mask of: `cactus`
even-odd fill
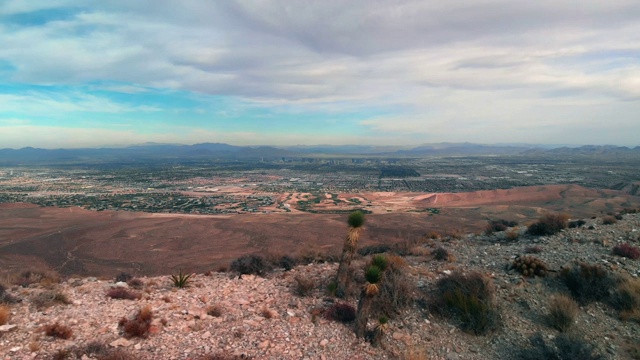
[[[544,277],[548,272],[548,267],[543,261],[538,258],[534,256],[528,255],[516,257],[513,262],[511,268],[519,272],[525,276],[530,277],[537,276]]]

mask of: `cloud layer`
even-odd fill
[[[123,123],[132,125],[132,137],[147,141],[146,130],[135,124],[154,122],[159,129],[166,128],[166,141],[198,142],[201,136],[172,138],[172,126],[190,124],[192,133],[210,133],[210,141],[281,144],[314,142],[310,132],[333,143],[368,143],[381,141],[393,144],[451,141],[639,145],[640,114],[640,3],[634,0],[517,2],[502,0],[444,2],[428,1],[273,1],[103,1],[90,6],[81,1],[29,1],[9,0],[0,5],[0,120],[23,119],[36,126],[64,129],[103,129],[107,135]],[[16,129],[0,134],[0,143],[38,145],[22,141]],[[269,138],[245,135],[269,133]],[[0,127],[7,129],[12,125],[5,121]],[[245,134],[239,139],[231,134]]]

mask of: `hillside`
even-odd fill
[[[555,339],[564,339],[561,333],[550,327],[546,316],[552,294],[570,293],[556,271],[575,260],[601,265],[606,274],[639,278],[640,261],[613,255],[612,248],[620,243],[640,244],[640,214],[625,214],[616,224],[604,225],[602,218],[589,219],[582,227],[563,230],[557,235],[536,237],[525,234],[526,227],[516,227],[507,232],[441,238],[434,234],[405,244],[399,248],[407,265],[398,265],[409,280],[410,290],[403,294],[413,298],[409,306],[392,315],[378,347],[354,337],[351,324],[327,320],[322,314],[338,300],[327,294],[326,287],[336,272],[337,264],[329,262],[302,264],[289,271],[277,268],[263,277],[211,271],[193,275],[189,287],[181,290],[173,286],[169,276],[143,277],[128,283],[115,283],[113,278],[67,278],[57,284],[54,276],[36,273],[4,278],[7,289],[3,298],[14,297],[22,302],[8,304],[10,313],[7,325],[0,327],[0,353],[7,359],[42,359],[55,358],[150,359],[203,359],[206,354],[212,359],[515,359],[521,350],[530,347],[529,337],[539,332],[548,345]],[[500,326],[487,334],[479,336],[462,331],[454,321],[439,314],[434,305],[438,280],[458,271],[484,273],[494,285]],[[627,314],[629,320],[623,321],[607,299],[581,303],[577,317],[567,333],[585,343],[593,344],[596,352],[606,359],[637,359],[639,353],[640,323]],[[126,338],[118,324],[124,316],[129,318],[146,305],[152,310],[151,328],[147,338]],[[548,267],[547,277],[525,277],[509,268],[515,257],[533,251]],[[68,340],[46,336],[43,329],[57,322],[72,331]],[[140,299],[120,300],[106,296],[107,291],[123,287],[140,294]],[[362,283],[362,269],[369,260],[360,256],[353,265],[355,283]],[[311,283],[308,296],[295,295],[298,282],[297,278]],[[440,247],[445,249],[448,256],[437,255]],[[356,307],[355,296],[346,301]]]

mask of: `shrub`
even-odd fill
[[[11,314],[10,309],[8,306],[4,305],[0,305],[0,325],[3,325],[7,323],[9,319]]]
[[[485,233],[486,235],[490,235],[494,233],[495,232],[499,232],[504,231],[511,227],[517,226],[517,222],[513,221],[509,221],[502,219],[498,219],[500,220],[489,220],[487,225],[485,228]]]
[[[56,304],[69,304],[72,302],[68,299],[67,295],[57,290],[49,290],[40,293],[34,296],[30,301],[38,308],[46,308],[52,306]]]
[[[245,255],[233,261],[230,267],[231,270],[236,272],[240,274],[250,274],[263,275],[270,271],[271,267],[269,263],[265,260],[265,258],[259,255]]]
[[[294,279],[296,283],[295,289],[294,292],[296,295],[304,297],[304,296],[308,296],[313,291],[315,287],[315,283],[314,281],[307,278],[305,278],[299,275],[297,275]]]
[[[435,249],[431,253],[434,258],[435,259],[441,261],[455,261],[455,256],[452,255],[448,250],[443,247],[439,247]]]
[[[182,289],[183,288],[187,287],[189,285],[189,281],[191,277],[193,274],[189,273],[190,274],[184,274],[181,269],[180,269],[178,274],[171,274],[170,278],[174,286]]]
[[[516,229],[512,229],[514,230],[507,231],[505,234],[505,238],[510,241],[517,241],[520,236],[520,234],[518,230]]]
[[[625,319],[631,319],[640,322],[640,280],[627,277],[620,280],[616,288],[613,292],[611,297],[610,302],[613,307],[621,312],[621,318]]]
[[[133,318],[129,319],[123,317],[118,324],[121,329],[126,337],[136,337],[145,338],[148,336],[153,314],[152,310],[149,306],[145,306],[139,310]]]
[[[497,328],[499,324],[499,316],[497,308],[495,304],[495,288],[493,283],[486,275],[476,272],[465,274],[458,272],[452,274],[439,280],[436,286],[436,293],[434,305],[434,310],[439,311],[457,321],[460,328],[464,331],[478,335],[487,333]]]
[[[517,354],[516,359],[523,360],[572,360],[576,359],[585,360],[596,360],[605,359],[599,354],[595,353],[595,348],[581,339],[564,334],[561,334],[554,339],[554,345],[550,346],[544,341],[543,337],[539,332],[529,339],[533,347],[523,349]]]
[[[554,328],[562,332],[564,332],[570,328],[574,323],[577,316],[580,310],[578,304],[570,297],[563,295],[552,296],[549,306],[549,312],[547,317],[550,325]]]
[[[1,284],[0,285],[0,304],[10,304],[14,303],[19,302],[19,299],[18,299],[7,292],[5,287]]]
[[[283,255],[279,260],[277,264],[278,266],[283,267],[285,271],[289,271],[293,269],[296,265],[297,264],[296,260],[292,257],[287,255]]]
[[[601,301],[606,299],[615,281],[605,268],[599,265],[593,265],[585,263],[579,263],[572,266],[563,268],[560,273],[561,278],[570,291],[573,298],[582,303],[587,303],[593,301]]]
[[[127,273],[123,272],[122,272],[115,277],[115,282],[125,282],[125,283],[134,278],[133,277],[133,276]]]
[[[527,230],[527,233],[534,236],[543,236],[556,234],[567,227],[567,223],[568,217],[566,214],[546,214],[540,219],[536,222],[530,225]]]
[[[386,245],[369,245],[371,246],[366,246],[361,248],[357,251],[359,255],[364,256],[389,252],[393,249],[390,246]]]
[[[141,298],[141,294],[123,287],[112,287],[106,292],[106,296],[113,299],[137,300]]]
[[[534,256],[528,255],[523,256],[517,256],[513,262],[511,268],[519,272],[525,276],[533,277],[534,276],[539,276],[544,277],[548,272],[548,268],[546,264],[541,260]]]
[[[586,223],[586,221],[581,219],[577,220],[575,220],[568,222],[568,228],[576,228],[584,226]]]
[[[335,303],[326,309],[324,313],[324,317],[329,320],[343,322],[343,323],[350,322],[354,320],[356,316],[356,309],[349,304],[345,303]]]
[[[634,246],[628,243],[624,243],[619,245],[618,245],[613,248],[613,252],[614,254],[619,256],[624,257],[631,259],[636,259],[640,258],[640,248]]]
[[[131,288],[138,289],[142,289],[143,285],[144,287],[144,283],[141,279],[137,278],[133,278],[126,282]]]
[[[47,336],[63,339],[69,339],[72,335],[72,331],[69,327],[56,322],[57,323],[47,325],[44,327],[44,331]]]
[[[32,284],[38,283],[46,286],[58,283],[60,282],[60,277],[57,273],[49,271],[33,271],[29,270],[21,273],[14,281],[14,284],[24,287],[27,287]]]
[[[384,316],[392,318],[404,308],[413,303],[414,299],[415,285],[406,272],[406,265],[401,257],[395,256],[387,256],[388,267],[384,274],[384,278],[379,285],[379,291],[377,296],[372,299],[372,315],[379,317]]]
[[[605,225],[612,225],[617,223],[617,219],[613,216],[605,216],[602,220],[602,224]]]

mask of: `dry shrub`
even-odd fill
[[[582,303],[588,303],[592,301],[600,301],[604,300],[608,297],[609,293],[615,282],[615,280],[606,269],[599,265],[593,265],[585,263],[577,263],[572,266],[563,268],[560,273],[561,278],[570,291],[573,298]]]
[[[578,228],[583,226],[586,225],[586,221],[581,219],[579,220],[568,221],[568,228]]]
[[[36,294],[31,300],[32,304],[33,304],[38,308],[47,308],[56,304],[70,304],[71,302],[67,295],[57,290],[49,290]]]
[[[294,290],[294,293],[299,296],[304,297],[310,295],[315,288],[315,281],[311,280],[300,275],[296,275],[294,279],[296,283]]]
[[[345,303],[335,303],[326,309],[324,313],[324,317],[329,320],[341,322],[345,323],[350,322],[354,320],[356,316],[356,309],[352,305]]]
[[[527,229],[527,233],[534,236],[543,236],[552,235],[557,233],[566,228],[569,216],[565,214],[546,214],[536,222],[530,225]]]
[[[456,257],[452,254],[446,248],[442,247],[438,247],[432,251],[431,254],[434,258],[435,259],[441,261],[447,261],[452,262],[456,261]]]
[[[207,308],[207,315],[214,317],[218,317],[222,316],[223,310],[223,308],[219,305],[213,305]]]
[[[141,298],[141,294],[123,287],[112,287],[107,291],[106,296],[113,299],[137,300]]]
[[[620,315],[623,320],[632,320],[640,322],[640,280],[634,278],[626,277],[620,280],[616,288],[613,292],[610,301],[611,305],[615,308],[620,311]]]
[[[10,309],[7,305],[0,305],[0,325],[3,325],[7,323],[9,319],[11,314]]]
[[[505,233],[505,238],[509,241],[516,241],[520,237],[520,233],[517,229],[513,229],[508,231]]]
[[[529,339],[533,347],[524,348],[519,351],[515,358],[522,360],[588,360],[600,360],[605,358],[596,352],[595,347],[581,339],[564,333],[554,338],[553,345],[548,345],[541,334],[537,333]]]
[[[29,270],[23,272],[15,278],[13,283],[20,286],[27,287],[32,284],[39,284],[46,287],[52,286],[60,282],[60,275],[55,272],[46,270]]]
[[[145,306],[139,310],[133,318],[129,319],[123,317],[118,324],[120,328],[121,326],[123,332],[126,337],[136,337],[145,338],[148,336],[151,323],[153,317],[153,313],[150,306]]]
[[[390,246],[386,245],[370,245],[361,248],[357,250],[357,253],[362,256],[365,256],[377,254],[390,252],[392,249]]]
[[[248,274],[263,275],[272,270],[271,264],[263,257],[259,255],[246,255],[236,259],[232,262],[230,268],[231,270],[240,274]]]
[[[73,331],[67,326],[63,325],[58,322],[44,326],[44,333],[48,336],[63,339],[67,339],[71,338]]]
[[[144,286],[144,281],[138,278],[133,278],[126,282],[131,288],[138,289],[142,289]]]
[[[20,301],[18,299],[7,292],[5,286],[1,284],[0,285],[0,304],[12,304]]]
[[[565,295],[552,296],[549,306],[549,313],[547,317],[550,325],[557,330],[564,332],[568,330],[574,323],[576,318],[579,313],[580,309],[577,303],[571,298]]]
[[[517,222],[513,221],[509,221],[502,219],[498,219],[500,220],[489,220],[488,223],[485,228],[485,233],[486,235],[490,235],[496,232],[499,232],[504,231],[511,227],[517,226]]]
[[[634,246],[628,243],[625,243],[618,245],[613,248],[613,254],[635,260],[636,259],[640,258],[640,248]]]
[[[525,248],[524,252],[528,254],[537,254],[542,252],[543,250],[541,246],[536,245],[534,246],[529,246]]]
[[[474,272],[467,274],[459,272],[454,273],[439,280],[437,284],[432,309],[455,320],[463,331],[478,335],[487,333],[496,329],[499,325],[499,315],[495,299],[495,286],[489,277],[479,272]]]
[[[604,225],[611,225],[616,224],[618,220],[613,216],[605,216],[604,218],[603,216],[602,223]]]
[[[114,279],[116,283],[119,282],[125,282],[125,283],[134,278],[133,277],[133,276],[127,273],[123,272],[119,274]]]

